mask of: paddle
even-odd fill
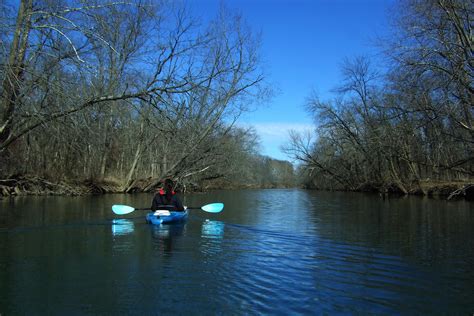
[[[221,212],[224,207],[224,203],[213,203],[198,207],[187,207],[188,211],[190,209],[198,209],[211,213],[217,213]],[[118,215],[122,215],[130,213],[136,210],[150,210],[150,208],[135,208],[130,206],[124,205],[113,205],[112,208],[113,212]]]

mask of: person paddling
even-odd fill
[[[174,185],[172,179],[166,179],[164,182],[164,186],[158,190],[153,199],[151,209],[153,211],[159,210],[178,211],[183,212],[185,209],[181,201],[174,191],[173,188]]]

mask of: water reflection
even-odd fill
[[[134,225],[133,221],[125,219],[113,219],[112,222],[112,232],[113,236],[117,236],[126,235],[134,232]]]
[[[224,226],[225,226],[223,222],[210,220],[207,220],[203,222],[202,227],[202,237],[205,238],[209,238],[213,239],[218,238],[222,238],[224,234]]]
[[[183,235],[185,231],[186,223],[172,223],[174,224],[155,225],[151,225],[151,234],[154,241],[154,244],[157,249],[166,254],[170,254],[175,247],[175,243],[178,238]]]
[[[134,228],[134,222],[130,220],[126,219],[113,219],[111,229],[113,240],[112,245],[113,253],[116,255],[124,254],[128,253],[133,250],[134,246],[132,239],[129,237],[133,236]]]
[[[213,255],[222,252],[222,240],[224,235],[224,231],[225,225],[223,222],[210,220],[207,220],[202,223],[201,231],[201,235],[200,250],[204,255]]]
[[[474,277],[474,205],[461,202],[450,203],[412,197],[404,199],[381,199],[369,195],[291,190],[249,190],[217,192],[188,196],[187,205],[202,205],[219,200],[225,203],[225,210],[218,214],[195,213],[186,224],[153,226],[146,223],[142,215],[138,221],[127,218],[111,222],[110,204],[148,205],[150,195],[108,195],[101,197],[73,198],[29,198],[0,202],[0,313],[7,315],[26,314],[62,314],[71,310],[84,314],[192,314],[201,313],[231,315],[239,314],[288,315],[343,314],[470,314],[474,309],[473,293]],[[17,229],[30,226],[36,229]]]

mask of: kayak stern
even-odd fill
[[[166,223],[171,223],[183,221],[187,219],[188,215],[188,211],[187,210],[182,212],[175,211],[171,211],[169,215],[155,215],[155,213],[148,213],[146,216],[146,222],[154,225],[160,225]]]

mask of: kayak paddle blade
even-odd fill
[[[130,206],[124,205],[113,205],[112,208],[113,212],[118,215],[122,215],[130,213],[134,211],[136,209]]]
[[[202,210],[211,213],[218,213],[222,211],[224,207],[224,204],[222,203],[211,203],[213,204],[208,204],[201,207]]]

